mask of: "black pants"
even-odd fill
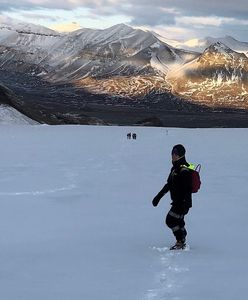
[[[188,213],[189,209],[183,210],[183,213],[182,210],[172,206],[166,217],[166,224],[172,231],[177,241],[184,241],[186,237],[187,233],[186,229],[185,228],[185,223],[184,218],[187,213]]]

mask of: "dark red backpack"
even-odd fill
[[[199,163],[193,171],[192,169],[192,193],[197,193],[200,188],[201,185],[200,174],[199,174],[201,169],[201,165]]]
[[[183,167],[188,169],[189,170],[190,170],[192,177],[192,193],[197,193],[199,190],[201,185],[200,174],[199,174],[201,169],[201,165],[199,163],[195,168],[193,164],[191,164],[188,166],[183,165]]]

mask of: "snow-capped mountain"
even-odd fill
[[[50,53],[49,64],[53,68],[52,79],[57,80],[79,79],[87,77],[104,77],[124,75],[164,75],[176,64],[182,64],[196,57],[197,53],[189,52],[174,48],[160,41],[150,32],[134,29],[124,24],[120,24],[104,30],[97,30],[87,29],[79,30],[65,37],[56,44]]]
[[[161,41],[153,33],[138,30],[124,24],[120,24],[104,30],[82,29],[66,35],[62,35],[43,27],[35,26],[29,24],[17,23],[13,23],[7,24],[2,24],[0,28],[0,43],[2,56],[0,61],[3,69],[7,61],[7,68],[14,68],[13,63],[23,71],[23,64],[33,65],[37,69],[36,73],[43,69],[47,72],[50,79],[57,80],[67,80],[78,79],[90,76],[108,76],[121,75],[144,74],[166,74],[171,67],[175,64],[182,64],[196,57],[197,53],[176,49]]]
[[[83,29],[68,34],[60,35],[53,31],[30,25],[18,24],[14,27],[13,22],[9,25],[2,24],[2,33],[0,30],[0,65],[1,69],[45,76],[46,80],[54,82],[72,82],[94,93],[106,93],[112,96],[145,96],[149,92],[162,93],[168,90],[168,85],[164,78],[170,70],[176,66],[181,65],[197,57],[198,53],[177,49],[158,39],[156,35],[151,32],[139,30],[123,24],[119,24],[103,30]],[[130,89],[130,83],[126,76],[134,78],[131,84],[135,86]]]
[[[173,92],[190,99],[198,103],[210,106],[223,106],[241,108],[248,108],[248,85],[247,81],[248,71],[248,59],[245,54],[236,52],[220,42],[218,42],[208,47],[198,58],[186,64],[182,67],[172,72],[168,76],[168,80],[172,87]]]
[[[40,25],[36,25],[31,23],[24,22],[19,20],[8,17],[0,16],[0,30],[3,31],[5,30],[6,35],[11,34],[11,31],[15,31],[24,32],[34,33],[44,35],[59,35],[59,33],[46,27]],[[1,31],[1,35],[2,37],[2,33]]]
[[[60,34],[52,30],[43,27],[10,20],[0,22],[0,70],[15,72],[38,76],[52,83],[69,83],[93,95],[104,94],[111,98],[137,98],[141,99],[159,94],[168,94],[173,93],[197,101],[201,98],[201,103],[214,106],[217,100],[218,105],[246,106],[247,98],[247,57],[243,52],[248,53],[248,43],[238,41],[228,36],[221,39],[209,38],[184,42],[169,40],[153,32],[136,29],[123,24],[119,24],[106,29],[90,29],[84,28],[68,34]],[[183,48],[204,50],[203,54],[183,49]]]
[[[182,42],[178,42],[174,41],[174,47],[179,48],[200,52],[202,52],[211,45],[218,42],[224,44],[233,50],[240,53],[247,53],[248,51],[248,42],[245,42],[239,41],[234,38],[230,36],[226,36],[224,37],[215,38],[213,37],[207,37],[203,39],[193,39]]]
[[[21,50],[27,52],[35,51],[39,52],[43,50],[44,51],[48,51],[53,44],[56,43],[57,39],[61,37],[62,35],[56,32],[45,27],[27,23],[20,22],[14,21],[16,20],[12,20],[8,22],[0,22],[0,42],[1,46],[4,46],[13,48],[16,50]]]
[[[56,43],[58,39],[61,39],[62,35],[45,27],[27,23],[19,22],[10,18],[1,20],[0,27],[0,63],[1,69],[11,70],[15,70],[19,72],[24,72],[36,74],[44,71],[45,66],[42,62],[47,56],[50,48]]]
[[[160,41],[150,32],[134,29],[124,24],[120,24],[104,30],[97,30],[87,29],[79,30],[65,37],[55,44],[46,63],[50,68],[46,78],[53,81],[73,81],[78,86],[86,88],[89,92],[108,94],[112,96],[144,96],[151,91],[159,93],[168,91],[168,85],[164,78],[170,69],[189,61],[198,56],[198,53],[184,51],[172,47]]]

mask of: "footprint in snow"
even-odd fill
[[[184,273],[189,271],[189,269],[178,265],[177,259],[183,252],[191,250],[188,245],[185,250],[176,251],[172,251],[167,247],[155,247],[155,246],[150,249],[159,253],[159,257],[161,264],[161,268],[159,272],[155,276],[155,288],[147,290],[146,294],[143,298],[143,300],[164,299],[180,299],[176,295],[178,289],[182,288],[181,279],[179,282],[178,276]]]

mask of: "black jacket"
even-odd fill
[[[169,191],[171,196],[172,202],[172,206],[177,209],[182,210],[186,210],[192,207],[192,175],[190,171],[185,166],[189,166],[184,157],[181,158],[181,159],[173,163],[173,166],[167,180],[167,182],[161,190],[155,197],[153,200],[153,206],[157,206],[161,198]]]

